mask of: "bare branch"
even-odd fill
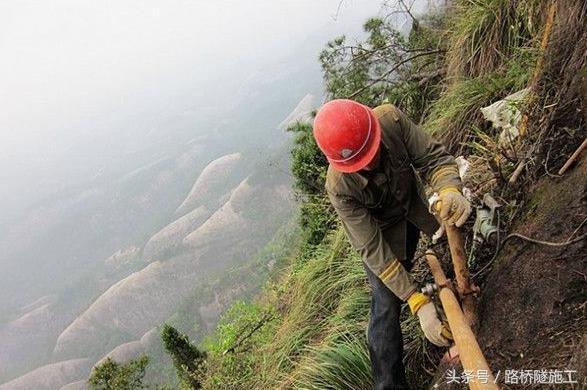
[[[252,335],[269,321],[273,318],[272,313],[265,313],[261,319],[257,323],[254,328],[251,329],[248,333],[241,337],[231,346],[223,352],[223,356],[224,355],[235,352],[236,349],[244,343],[244,341],[251,337]],[[249,324],[247,327],[251,326]]]
[[[355,97],[366,90],[370,88],[378,82],[383,81],[390,75],[397,70],[403,65],[416,58],[428,55],[436,54],[440,52],[440,50],[432,50],[434,51],[421,52],[403,60],[399,62],[394,66],[387,71],[380,77],[372,81],[356,91],[347,97],[351,99]]]

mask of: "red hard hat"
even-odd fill
[[[319,147],[330,163],[336,170],[347,173],[359,171],[364,168],[373,160],[379,148],[381,137],[381,128],[379,122],[370,108],[352,100],[338,99],[326,103],[319,111],[314,121],[313,133]]]

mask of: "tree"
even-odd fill
[[[301,201],[300,212],[300,225],[303,231],[304,241],[311,246],[319,244],[323,239],[328,231],[335,226],[334,212],[326,196],[324,188],[328,163],[327,159],[319,149],[312,134],[312,125],[298,122],[287,129],[295,134],[294,143],[291,153],[291,169],[294,179],[294,186],[296,194]]]
[[[127,363],[118,363],[109,357],[101,364],[95,367],[88,381],[91,390],[128,390],[145,389],[146,387],[143,383],[146,367],[149,362],[148,356],[144,355]]]
[[[185,386],[191,389],[200,389],[201,385],[198,376],[202,369],[206,356],[205,352],[200,351],[197,347],[190,342],[187,336],[181,333],[176,329],[168,324],[164,324],[161,334],[161,336],[165,349],[172,359],[177,375]]]
[[[392,18],[370,18],[363,26],[368,36],[363,42],[350,43],[342,36],[330,41],[320,55],[319,59],[323,70],[328,98],[350,98],[370,106],[375,106],[387,101],[396,105],[413,118],[421,118],[429,101],[437,96],[438,90],[435,86],[444,72],[443,61],[444,50],[441,37],[437,32],[439,22],[431,17],[424,23],[413,23],[413,28],[408,36],[402,35],[394,26]]]

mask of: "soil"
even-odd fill
[[[542,388],[571,389],[587,389],[587,247],[584,240],[571,245],[556,247],[533,244],[514,237],[506,243],[482,286],[482,293],[478,306],[480,324],[477,332],[479,343],[494,374],[499,375],[498,384],[505,389]],[[574,233],[575,238],[587,232],[586,225],[574,232],[587,216],[587,159],[584,155],[582,161],[562,178],[545,177],[533,185],[521,218],[514,223],[510,231],[545,241],[564,242]],[[505,370],[574,370],[572,377],[576,384],[550,385],[504,384]],[[441,366],[435,388],[448,388],[440,376],[443,371]]]

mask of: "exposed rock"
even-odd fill
[[[246,227],[246,220],[235,211],[235,199],[245,198],[252,191],[245,178],[234,191],[228,201],[197,229],[184,238],[184,244],[191,246],[193,248],[200,248],[221,241],[228,245],[235,234],[241,233],[242,229]]]
[[[107,354],[96,363],[96,367],[101,364],[109,357],[117,362],[125,362],[133,359],[146,351],[140,341],[132,341],[120,345],[115,348]]]
[[[197,179],[188,195],[176,211],[176,215],[182,215],[202,205],[214,208],[218,206],[217,201],[220,194],[225,192],[230,188],[226,188],[241,161],[242,157],[240,153],[235,153],[223,156],[209,163],[204,169]]]
[[[148,348],[154,346],[155,344],[160,342],[159,331],[158,327],[153,327],[151,330],[143,335],[140,340],[141,344],[146,348]]]
[[[278,130],[286,131],[288,127],[298,122],[310,121],[312,118],[312,111],[316,108],[315,97],[311,94],[306,94],[302,99],[292,111],[288,115],[278,126]]]
[[[58,362],[40,367],[22,376],[0,386],[0,390],[52,390],[59,389],[63,386],[70,383],[81,380],[86,377],[91,366],[90,360],[86,358],[81,359],[76,359]]]
[[[113,268],[118,268],[122,266],[127,265],[136,260],[140,255],[140,248],[135,246],[130,247],[125,249],[121,249],[116,252],[109,257],[104,261],[107,266]]]
[[[126,362],[136,358],[145,353],[155,340],[158,340],[158,335],[157,328],[155,327],[143,335],[140,339],[119,345],[99,360],[94,366],[97,366],[101,364],[109,357],[118,362]]]
[[[205,206],[201,206],[183,216],[166,226],[150,238],[144,248],[144,258],[152,260],[162,259],[176,252],[182,241],[185,236],[200,226],[212,214]]]
[[[26,371],[30,369],[32,363],[43,364],[55,338],[71,318],[66,314],[54,312],[52,299],[40,299],[35,304],[27,305],[31,310],[24,313],[16,319],[0,327],[0,383]]]
[[[78,356],[85,353],[96,355],[105,353],[116,345],[109,345],[103,340],[113,340],[128,341],[139,338],[153,327],[167,318],[181,299],[187,295],[198,277],[194,274],[197,263],[194,258],[179,257],[165,262],[153,262],[140,271],[134,273],[113,285],[103,294],[82,314],[59,335],[54,350],[54,356],[61,358]]]

